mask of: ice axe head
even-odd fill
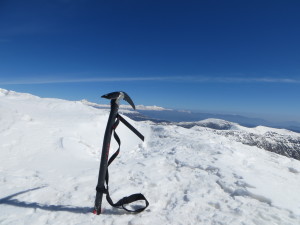
[[[132,107],[134,110],[135,108],[135,106],[132,100],[125,92],[120,91],[118,92],[114,92],[106,94],[100,97],[112,100],[116,100],[117,104],[119,104],[119,101],[123,99],[129,103]]]

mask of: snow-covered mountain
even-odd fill
[[[262,126],[258,126],[254,128],[249,128],[241,126],[236,123],[234,123],[218,119],[208,119],[203,121],[195,122],[184,122],[174,123],[180,126],[187,128],[191,128],[195,130],[199,129],[199,127],[205,127],[210,128],[213,133],[224,136],[233,141],[241,142],[246,145],[254,146],[289,157],[300,160],[300,134],[284,129],[278,129],[267,127]]]
[[[167,109],[159,106],[154,106],[137,105],[135,106],[136,110],[140,110],[145,111],[143,110],[158,111],[172,111],[171,109]],[[90,102],[85,99],[84,99],[80,101],[86,105],[92,106],[96,108],[104,108],[108,109],[110,108],[110,104],[99,104]],[[128,113],[134,113],[137,111],[132,111],[132,106],[128,105],[120,105],[120,111],[124,111]]]
[[[194,122],[208,119],[212,118],[219,119],[232,122],[237,123],[243,126],[248,127],[264,126],[277,128],[282,129],[287,129],[295,132],[300,133],[300,123],[296,121],[290,121],[274,122],[259,118],[242,116],[237,114],[206,113],[202,112],[196,112],[184,110],[180,110],[168,109],[162,107],[156,106],[147,106],[139,105],[136,107],[137,111],[133,111],[129,105],[121,105],[120,110],[131,118],[138,121],[151,120],[157,122],[183,122],[181,121],[190,122]],[[108,104],[98,104],[89,102],[83,99],[82,102],[93,107],[98,108],[106,109],[111,106]]]
[[[137,122],[127,118],[146,138],[144,144],[122,124],[116,129],[122,141],[121,152],[110,168],[110,193],[114,201],[132,193],[142,192],[150,202],[149,208],[141,214],[129,214],[121,210],[114,209],[104,200],[103,204],[104,208],[103,214],[97,216],[91,213],[94,202],[102,142],[109,110],[92,107],[81,102],[74,102],[57,99],[45,99],[30,95],[0,89],[0,224],[121,224],[252,224],[281,224],[285,225],[300,224],[300,196],[298,192],[300,185],[300,161],[267,151],[257,144],[251,146],[248,135],[255,141],[259,141],[261,136],[274,145],[278,140],[299,139],[299,134],[288,131],[263,127],[247,128],[225,121],[212,119],[192,124],[185,123],[177,124],[154,123],[150,121]],[[111,153],[118,145],[113,140]]]

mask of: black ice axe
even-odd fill
[[[144,141],[144,136],[138,131],[121,116],[118,112],[120,101],[123,100],[127,101],[135,110],[135,106],[131,98],[124,92],[113,92],[100,97],[112,100],[111,101],[111,109],[105,132],[103,143],[101,159],[98,179],[98,183],[96,189],[96,195],[95,204],[94,208],[93,213],[98,215],[101,214],[101,206],[102,202],[103,194],[106,194],[106,198],[109,204],[114,207],[118,208],[122,208],[129,212],[136,213],[142,212],[143,210],[147,208],[149,204],[146,198],[141,193],[131,195],[123,198],[114,204],[111,198],[110,199],[108,184],[109,180],[108,167],[111,163],[117,156],[120,150],[120,139],[116,133],[115,130],[118,125],[120,121],[125,125],[133,132],[142,140]],[[111,139],[112,133],[114,133],[114,137],[119,145],[118,150],[113,154],[109,160],[108,159]],[[145,206],[139,208],[131,209],[126,208],[125,205],[140,200],[145,200]],[[106,182],[106,187],[104,186]]]

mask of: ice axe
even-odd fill
[[[120,139],[115,131],[120,121],[125,125],[133,132],[142,140],[144,141],[144,136],[138,131],[121,116],[118,112],[120,101],[123,100],[127,101],[135,110],[135,106],[132,100],[125,92],[120,91],[118,92],[113,92],[100,97],[112,100],[111,101],[111,109],[105,132],[103,143],[100,165],[97,187],[96,188],[96,196],[94,208],[93,213],[98,215],[101,214],[101,209],[103,194],[106,194],[106,198],[109,204],[114,207],[118,208],[122,208],[129,212],[136,213],[141,212],[148,207],[149,203],[145,197],[141,193],[131,195],[123,198],[114,204],[111,198],[110,198],[108,185],[109,179],[108,171],[108,167],[111,163],[117,156],[120,150]],[[113,154],[108,161],[110,147],[111,137],[114,131],[114,137],[118,143],[119,147],[117,151]],[[129,209],[125,207],[125,205],[140,200],[145,200],[145,206],[135,209]],[[104,186],[106,182],[106,187]]]

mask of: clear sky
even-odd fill
[[[191,109],[207,112],[225,112],[245,114],[288,120],[292,119],[300,121],[300,1],[230,0],[184,0],[180,1],[172,0],[112,0],[108,1],[94,0],[0,0],[0,87],[17,91],[27,92],[44,97],[53,97],[74,100],[87,99],[91,101],[105,103],[98,97],[112,91],[122,90],[128,93],[136,104],[155,105],[178,109]]]

